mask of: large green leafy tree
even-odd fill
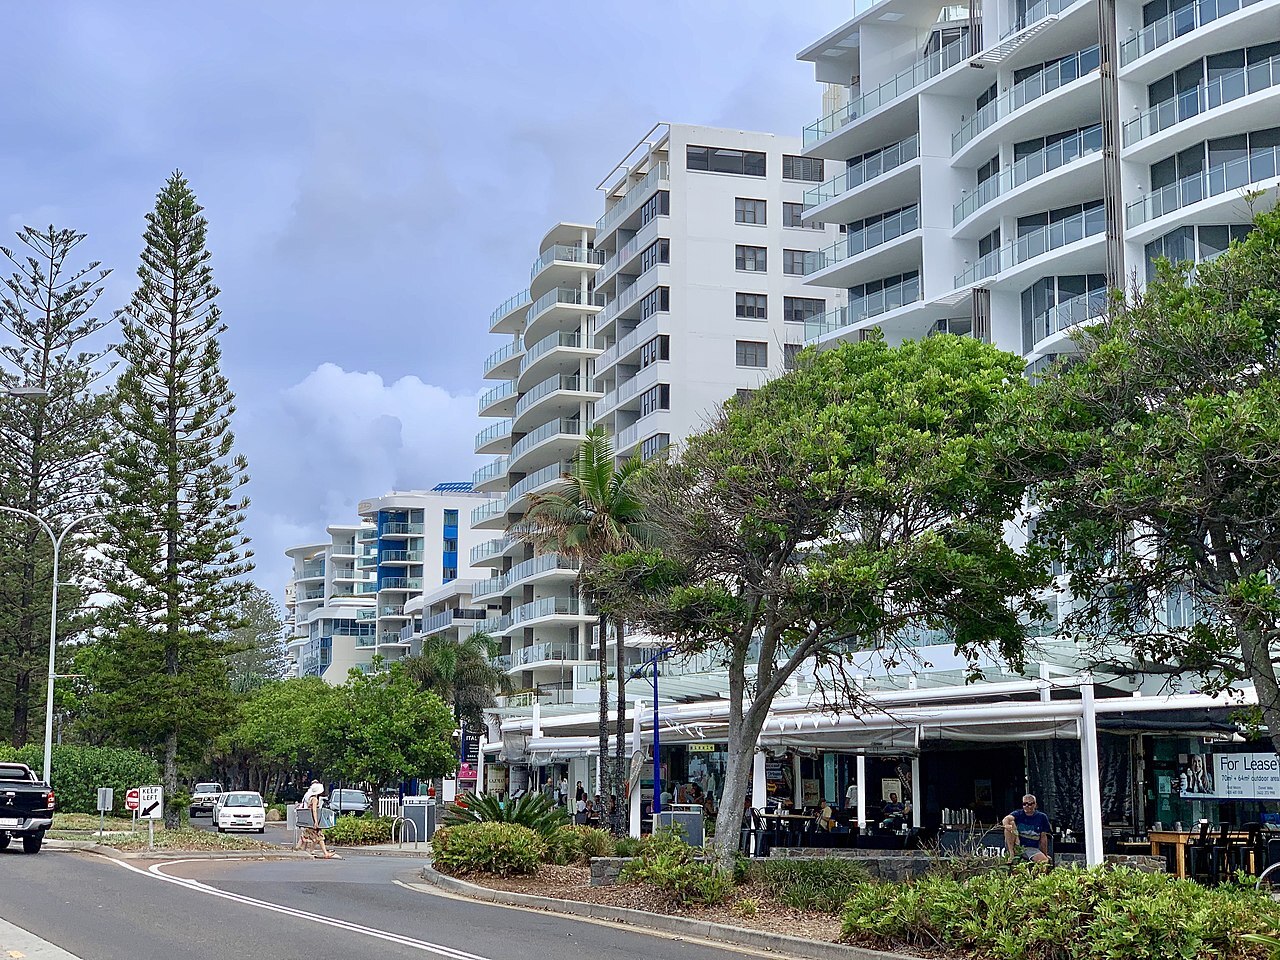
[[[86,235],[51,226],[46,229],[23,228],[17,232],[18,247],[0,249],[14,271],[0,280],[0,322],[10,338],[0,349],[0,386],[42,388],[44,397],[0,401],[0,503],[41,517],[56,530],[88,516],[101,485],[100,441],[108,397],[95,384],[111,368],[102,334],[107,322],[94,313],[109,272],[94,261],[78,267],[69,262]],[[0,711],[0,728],[16,747],[28,741],[44,693],[38,678],[46,675],[53,545],[36,523],[9,512],[0,514]],[[80,592],[88,531],[78,526],[63,544],[59,579],[74,586],[60,590],[59,636],[70,635],[81,629]]]
[[[236,619],[238,623],[228,637],[232,651],[227,657],[228,682],[232,691],[238,694],[244,694],[284,677],[288,666],[283,621],[279,606],[269,592],[256,585],[249,585],[240,599]]]
[[[492,662],[498,648],[497,641],[487,633],[477,632],[456,641],[442,632],[426,637],[418,654],[400,661],[404,671],[424,689],[436,693],[449,705],[457,722],[476,730],[484,725],[484,710],[496,705],[496,694],[510,692],[511,682],[506,673]]]
[[[186,179],[174,172],[161,191],[147,221],[137,287],[122,315],[122,369],[114,399],[103,499],[106,517],[104,581],[113,601],[104,607],[99,647],[104,655],[93,657],[94,715],[120,740],[160,752],[165,787],[176,790],[180,757],[197,755],[207,745],[209,726],[229,710],[225,655],[232,650],[227,632],[235,627],[250,556],[241,528],[248,502],[239,491],[248,478],[246,460],[235,452],[230,420],[234,411],[233,394],[221,369],[220,338],[226,328],[221,319],[206,241],[207,222]]]
[[[1280,753],[1280,695],[1275,668],[1280,639],[1280,602],[1275,585],[1280,549],[1280,212],[1260,214],[1254,232],[1217,259],[1197,266],[1164,264],[1155,280],[1080,336],[1080,360],[1041,381],[1033,403],[1010,410],[1015,464],[1035,486],[1038,535],[1062,554],[1080,610],[1063,629],[1098,642],[1102,660],[1157,674],[1185,674],[1205,690],[1222,690],[1245,680],[1253,685],[1274,746]],[[1193,628],[1182,628],[1165,610],[1171,595],[1189,600],[1199,617]]]
[[[322,715],[322,748],[328,760],[327,772],[351,783],[368,783],[378,790],[385,785],[412,778],[429,779],[451,774],[458,766],[452,743],[453,719],[449,708],[438,694],[422,690],[397,662],[386,666],[375,660],[374,673],[353,672]]]
[[[827,705],[844,710],[859,709],[857,684],[845,682],[847,657],[862,650],[900,661],[912,656],[914,628],[947,629],[960,653],[975,659],[986,653],[1020,664],[1024,630],[1020,620],[1039,610],[1033,598],[1045,576],[1004,541],[1003,526],[1017,513],[1023,485],[992,470],[990,418],[999,401],[1026,393],[1021,360],[968,337],[938,336],[892,348],[877,339],[801,356],[797,370],[764,386],[744,401],[730,400],[706,432],[690,437],[676,460],[646,467],[640,486],[652,549],[607,558],[595,586],[619,604],[631,604],[631,619],[667,640],[676,656],[704,653],[722,658],[728,674],[727,766],[716,831],[717,853],[727,860],[736,849],[755,750],[772,702],[803,663],[813,663]]]
[[[232,722],[221,725],[213,745],[213,758],[226,782],[238,784],[275,796],[286,783],[300,785],[308,776],[322,774],[329,735],[325,725],[339,695],[339,690],[317,677],[303,677],[269,682],[252,690],[238,706]]]
[[[565,476],[565,489],[535,495],[523,526],[524,536],[542,550],[557,551],[577,559],[580,564],[580,583],[586,583],[604,556],[634,547],[643,533],[643,506],[635,494],[635,478],[642,466],[637,456],[617,466],[612,446],[602,427],[589,430],[575,457],[571,470]],[[606,639],[610,615],[602,598],[598,598],[598,640],[599,702],[598,746],[602,769],[607,779],[602,795],[619,797],[612,826],[615,832],[621,832],[626,811],[621,801],[626,720],[626,684],[628,677],[624,639],[624,617],[615,617],[616,740],[613,761],[608,761],[608,669]]]

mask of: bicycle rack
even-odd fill
[[[393,821],[391,829],[391,837],[393,842],[397,842],[399,848],[403,847],[404,838],[403,835],[405,826],[413,828],[414,838],[413,837],[414,851],[418,850],[419,837],[417,836],[416,823],[402,816],[398,816]],[[401,826],[399,842],[396,839],[396,831],[397,826]]]

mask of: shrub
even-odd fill
[[[797,859],[769,859],[762,864],[764,880],[774,894],[786,904],[798,909],[838,913],[855,888],[869,879],[869,875],[862,865],[848,858],[824,857]]]
[[[628,837],[619,837],[614,842],[614,855],[618,857],[627,858],[632,858],[640,855],[642,848],[642,840],[638,838]]]
[[[432,839],[433,865],[445,873],[463,875],[476,872],[505,876],[535,873],[547,855],[547,844],[537,832],[526,827],[510,823],[476,822],[447,827],[437,830]]]
[[[143,785],[160,783],[160,769],[155,760],[137,751],[117,748],[85,746],[54,746],[51,757],[51,777],[59,811],[85,813],[96,812],[98,787],[111,787],[114,791],[115,808],[123,812],[125,795],[129,789]],[[39,774],[43,763],[42,746],[32,745],[16,749],[0,745],[0,762],[24,762]]]
[[[583,854],[582,840],[573,826],[565,825],[557,828],[544,837],[547,849],[546,862],[561,865],[577,863],[582,860]]]
[[[607,830],[585,826],[575,826],[571,828],[577,833],[581,840],[584,857],[588,860],[598,857],[611,857],[617,855],[615,839]]]
[[[643,841],[638,857],[627,864],[622,873],[622,879],[638,881],[671,893],[681,903],[697,901],[711,906],[720,902],[734,889],[733,876],[715,864],[698,859],[700,853],[685,843],[678,832],[671,830],[659,830]]]
[[[756,916],[759,910],[760,902],[758,898],[748,898],[741,898],[737,903],[736,910],[742,916],[747,917]]]
[[[325,830],[325,836],[328,843],[346,846],[353,846],[389,843],[392,839],[393,818],[382,818],[361,815],[337,817],[334,826]]]
[[[564,809],[557,806],[544,794],[528,793],[517,799],[504,802],[493,796],[468,793],[460,801],[449,805],[444,812],[444,825],[452,826],[481,822],[488,823],[510,823],[526,827],[540,833],[546,841],[559,827],[569,824],[569,819]]]
[[[1246,934],[1273,934],[1280,926],[1280,905],[1249,889],[1231,886],[1210,890],[1190,881],[1122,869],[1061,869],[1046,873],[1021,864],[1008,871],[994,871],[962,880],[930,875],[912,884],[862,883],[855,886],[843,909],[842,938],[850,942],[891,949],[918,946],[974,957],[995,956],[1007,960],[1122,958],[1126,960],[1163,960],[1167,957],[1239,960],[1264,956],[1259,947],[1247,941]]]

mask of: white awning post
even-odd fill
[[[485,743],[481,743],[477,750],[476,765],[475,793],[480,794],[485,792],[484,787],[485,761],[485,753],[484,751]]]
[[[1096,708],[1093,683],[1089,682],[1081,687],[1083,715],[1081,727],[1081,752],[1086,863],[1089,867],[1104,863],[1102,824],[1096,717]]]
[[[920,776],[920,758],[918,754],[911,757],[911,764],[912,792],[911,796],[912,810],[912,826],[918,828],[922,826],[923,793]]]
[[[798,752],[792,752],[792,774],[793,792],[792,803],[793,809],[798,810],[802,808],[803,804],[803,794],[801,778],[801,759]]]
[[[864,753],[858,753],[856,758],[857,798],[857,817],[860,830],[866,830],[866,802],[867,798],[866,789],[866,757]]]
[[[767,806],[766,754],[762,749],[754,754],[753,763],[752,798],[751,804],[754,809],[761,810]]]
[[[642,789],[639,780],[629,796],[629,835],[634,838],[639,839],[641,835],[641,827],[642,813],[641,809]],[[645,711],[645,705],[643,700],[636,700],[633,708],[631,753],[633,758],[642,751],[641,719]]]

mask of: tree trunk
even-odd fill
[[[617,837],[628,833],[629,805],[626,801],[624,785],[627,777],[627,769],[625,745],[626,741],[626,687],[628,676],[626,666],[624,638],[624,619],[618,616],[615,621],[616,635],[615,661],[616,665],[616,686],[617,696],[613,774],[611,786],[611,796],[615,798],[610,823],[611,830]]]
[[[739,845],[745,803],[750,788],[755,754],[771,700],[756,700],[745,712],[742,707],[745,690],[745,657],[736,652],[729,667],[729,706],[728,755],[723,793],[717,817],[714,845],[718,863],[726,870],[731,870]]]
[[[599,772],[597,782],[597,790],[603,798],[606,793],[606,785],[612,781],[609,775],[610,761],[608,746],[609,727],[608,720],[608,698],[609,694],[608,675],[608,665],[605,638],[607,623],[607,616],[601,612],[598,619],[598,642],[599,698],[598,738],[599,760]]]
[[[16,748],[24,747],[27,742],[29,726],[29,715],[31,682],[33,671],[27,668],[21,668],[16,672],[13,714],[12,745]]]
[[[172,803],[178,792],[177,760],[178,748],[178,736],[176,730],[172,730],[167,733],[165,741],[163,766],[164,824],[167,829],[177,829],[180,824],[180,809]]]
[[[1257,697],[1260,710],[1275,752],[1280,756],[1280,685],[1277,681],[1275,666],[1271,659],[1265,636],[1261,630],[1254,626],[1241,625],[1236,628],[1246,675],[1253,683]],[[1243,623],[1245,617],[1239,617],[1236,623]]]

